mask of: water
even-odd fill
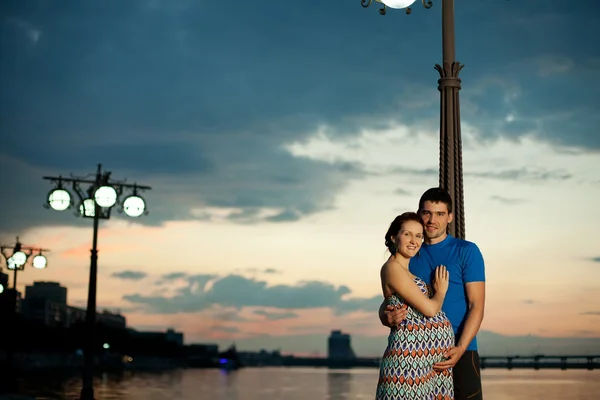
[[[311,368],[248,368],[228,373],[218,370],[179,370],[157,373],[128,372],[118,375],[104,375],[96,380],[96,400],[258,400],[271,399],[302,400],[335,400],[374,399],[378,370],[371,369],[334,370]],[[560,399],[579,400],[597,399],[600,391],[600,371],[574,370],[517,370],[485,369],[482,373],[485,400],[556,400]],[[81,385],[79,377],[29,376],[21,384],[21,393],[36,396],[38,400],[57,399],[77,399]]]

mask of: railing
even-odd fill
[[[600,368],[600,355],[544,355],[524,356],[516,355],[514,356],[482,356],[480,359],[482,369],[487,368],[508,368],[506,369],[521,368],[548,369],[586,369],[591,370]]]
[[[600,355],[539,355],[529,356],[515,355],[513,356],[480,356],[480,363],[481,369],[491,368],[516,369],[560,369],[564,370],[569,369],[585,369],[589,370],[600,369]],[[361,357],[350,360],[330,360],[326,358],[285,357],[279,365],[290,366],[305,366],[342,368],[365,367],[379,367],[380,362],[380,358]]]

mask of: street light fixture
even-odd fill
[[[440,75],[437,86],[441,96],[440,119],[439,185],[448,191],[453,201],[454,207],[453,211],[454,221],[448,226],[448,233],[457,238],[466,239],[465,228],[463,178],[462,148],[459,97],[461,86],[460,72],[464,65],[455,60],[454,0],[441,0],[442,6],[442,26],[443,60],[442,64],[436,64],[435,68]],[[406,8],[406,13],[411,14],[411,6],[416,0],[374,0],[384,5],[379,11],[381,15],[385,15],[387,7],[392,8]],[[429,0],[421,0],[424,7],[428,9],[433,6],[433,2]],[[361,5],[366,8],[370,6],[373,0],[361,0]]]
[[[70,209],[74,204],[71,193],[63,187],[69,184],[79,200],[76,215],[93,219],[93,241],[92,245],[87,305],[85,323],[87,333],[84,355],[83,383],[80,400],[94,400],[93,378],[94,356],[94,333],[96,317],[97,267],[98,252],[97,247],[97,240],[99,219],[110,219],[112,208],[116,205],[126,189],[132,192],[122,203],[119,210],[131,217],[137,217],[148,213],[144,199],[138,195],[138,191],[148,190],[152,187],[126,183],[122,181],[110,181],[111,172],[104,171],[99,163],[94,179],[74,177],[42,177],[50,181],[57,186],[48,194],[46,207],[59,211]],[[90,185],[84,190],[81,185]]]
[[[0,246],[0,260],[4,258],[7,269],[13,271],[13,285],[12,290],[0,283],[0,294],[7,300],[6,304],[9,310],[6,322],[8,327],[17,325],[17,302],[18,298],[17,285],[17,274],[24,269],[28,261],[32,259],[31,265],[38,270],[47,267],[47,261],[42,252],[49,252],[49,250],[36,247],[22,245],[18,236],[14,245],[4,245]],[[13,348],[9,345],[6,352],[6,364],[8,367],[8,373],[3,378],[3,387],[10,388],[9,390],[18,392],[18,381],[14,375]],[[8,287],[8,277],[5,282]]]
[[[7,269],[13,271],[13,287],[16,296],[17,275],[18,271],[23,271],[28,261],[33,254],[38,253],[32,259],[32,266],[37,269],[44,269],[47,265],[47,260],[43,253],[44,252],[49,252],[49,250],[30,246],[23,246],[17,236],[15,245],[4,245],[0,246],[0,252],[5,260]],[[10,250],[10,257],[7,251]],[[2,287],[2,291],[7,288]]]
[[[42,269],[46,268],[47,264],[47,260],[46,257],[41,254],[41,251],[39,254],[34,257],[32,262],[32,266],[37,269]]]

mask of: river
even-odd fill
[[[321,368],[247,368],[238,371],[228,372],[211,369],[197,369],[177,370],[159,373],[137,372],[127,372],[117,375],[104,374],[96,380],[96,400],[262,400],[266,399],[305,400],[331,400],[374,399],[378,370],[372,369],[332,370]],[[485,400],[595,400],[600,398],[600,371],[576,370],[517,370],[485,369],[482,373]],[[38,400],[77,399],[81,385],[79,377],[61,377],[42,374],[29,376],[20,383],[21,393],[35,396]]]

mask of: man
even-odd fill
[[[485,274],[484,261],[479,249],[474,243],[455,238],[447,234],[447,225],[453,221],[452,201],[447,191],[441,188],[431,188],[424,193],[419,202],[419,213],[425,226],[425,240],[419,253],[411,259],[409,266],[410,271],[430,285],[436,266],[445,265],[449,272],[450,284],[442,308],[452,324],[456,337],[456,345],[444,355],[447,360],[434,364],[434,369],[439,371],[453,367],[455,400],[483,400],[480,373],[480,367],[476,336],[484,316],[485,290]],[[397,326],[406,316],[406,311],[402,309],[396,310],[390,306],[386,307],[384,300],[379,311],[380,320],[386,327]]]

